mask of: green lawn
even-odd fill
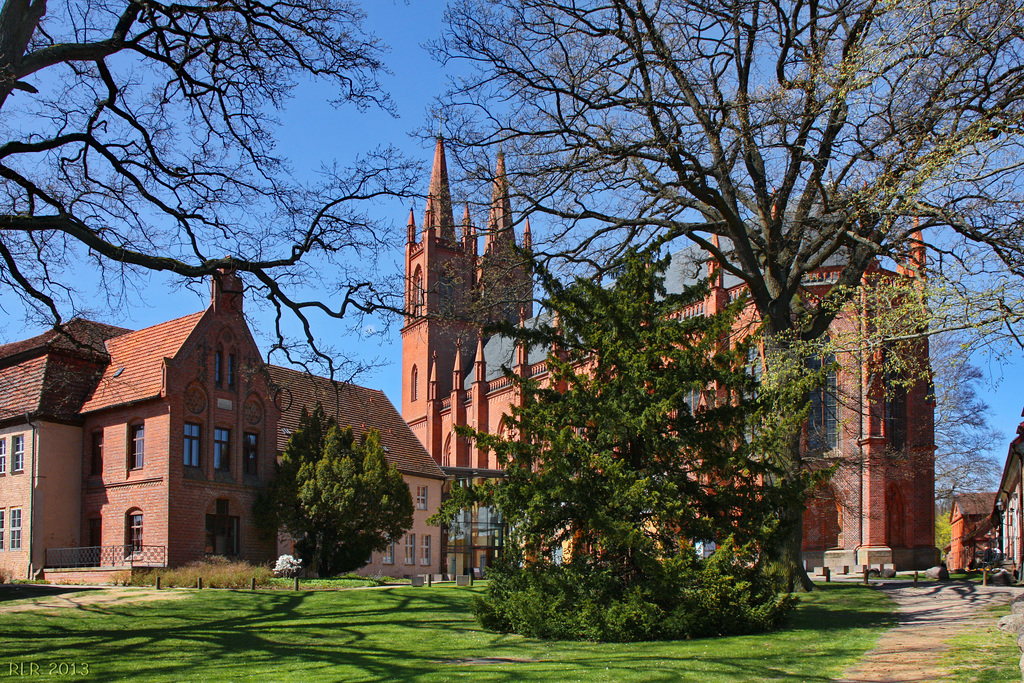
[[[1020,652],[1016,644],[1016,635],[999,630],[994,623],[988,626],[969,630],[953,638],[949,643],[950,649],[944,654],[943,663],[955,674],[955,680],[964,683],[1003,683],[1020,679],[1021,672],[1019,666]],[[986,616],[997,617],[1010,613],[1010,606],[1004,605],[988,608]]]
[[[691,641],[621,644],[547,642],[481,631],[470,614],[472,589],[451,587],[409,588],[295,593],[280,591],[193,591],[182,600],[95,605],[82,608],[0,614],[0,677],[9,676],[11,664],[28,674],[30,663],[38,664],[43,675],[54,663],[87,664],[93,680],[178,681],[182,680],[345,681],[408,680],[441,681],[464,677],[479,681],[553,680],[622,681],[747,681],[780,680],[825,681],[838,674],[874,643],[883,628],[891,623],[891,602],[879,593],[858,586],[834,585],[804,596],[787,629],[772,634]],[[16,604],[10,589],[0,588],[0,607]],[[471,658],[492,658],[499,661],[471,663]]]

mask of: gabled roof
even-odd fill
[[[47,418],[65,421],[77,421],[84,401],[97,382],[107,361],[104,342],[110,338],[125,334],[130,330],[78,318],[67,322],[60,331],[52,329],[28,339],[0,346],[0,420]]]
[[[982,493],[968,493],[960,494],[954,497],[954,506],[959,508],[962,516],[966,518],[987,517],[993,512],[995,503],[996,496],[995,492],[984,492]]]
[[[202,311],[108,340],[106,346],[110,361],[96,387],[81,409],[83,413],[159,396],[162,386],[162,367],[164,358],[173,358],[206,311]]]
[[[283,452],[291,433],[298,428],[303,407],[311,412],[319,401],[328,416],[333,417],[343,426],[351,426],[357,435],[371,428],[379,430],[388,463],[396,466],[401,473],[441,479],[446,477],[383,392],[348,383],[340,382],[271,364],[268,368],[273,389],[280,392],[275,402],[283,411],[279,419],[278,450]]]

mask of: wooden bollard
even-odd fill
[[[983,568],[982,570],[983,582],[983,586],[987,586],[988,570],[988,568]]]
[[[826,582],[830,582],[830,576],[831,572],[829,567],[823,567],[823,573],[825,581]]]
[[[161,577],[157,574],[155,581],[155,586],[156,590],[160,590],[161,588]]]
[[[295,591],[299,591],[299,578],[297,575],[294,579],[294,589]]]
[[[914,573],[913,585],[915,588],[918,587],[919,573],[916,569]]]
[[[254,576],[251,580],[251,590],[254,591],[256,590],[256,579]]]
[[[425,583],[427,587],[431,587],[432,585],[432,575],[428,573],[428,574],[425,575]]]
[[[864,585],[869,585],[869,568],[865,567],[864,572],[864,578],[863,576]]]
[[[198,577],[197,582],[197,587],[200,591],[203,587],[203,582],[202,577]]]

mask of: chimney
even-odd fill
[[[210,306],[218,313],[234,312],[239,314],[243,312],[243,283],[241,278],[234,269],[221,268],[211,278],[211,299]]]

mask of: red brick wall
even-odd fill
[[[90,518],[102,517],[103,545],[116,545],[126,543],[125,514],[135,507],[144,513],[144,544],[166,546],[168,563],[175,566],[203,558],[206,548],[206,515],[216,512],[216,499],[228,500],[228,514],[239,518],[239,557],[254,562],[269,561],[273,556],[273,539],[262,540],[257,534],[252,509],[256,496],[272,476],[278,413],[260,369],[262,361],[241,316],[226,307],[216,312],[209,309],[166,370],[167,383],[162,397],[146,403],[114,408],[87,416],[83,442],[83,505],[82,538],[88,540]],[[141,471],[126,471],[128,425],[143,420],[146,428],[145,464]],[[184,423],[188,421],[201,426],[200,468],[186,468],[183,459]],[[231,429],[229,472],[213,469],[214,428]],[[220,349],[225,367],[230,353],[235,355],[237,365],[235,386],[214,384],[214,354]],[[104,466],[102,477],[88,476],[92,432],[101,428],[104,434]],[[256,476],[243,473],[243,432],[258,434],[259,456]]]

